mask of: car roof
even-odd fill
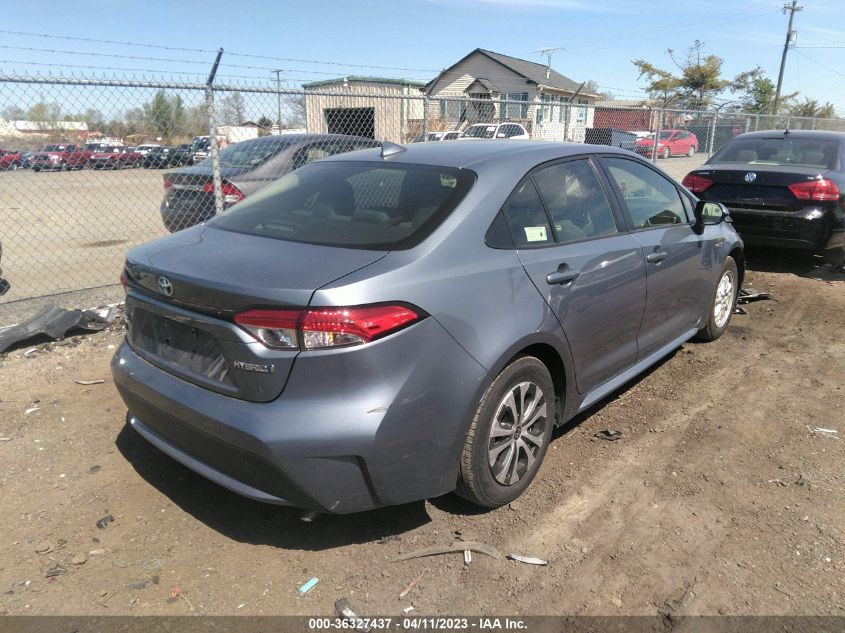
[[[631,157],[635,156],[632,152],[604,145],[596,145],[547,141],[511,140],[505,141],[492,139],[461,143],[417,143],[404,146],[405,150],[386,159],[381,159],[381,150],[377,148],[335,155],[321,159],[321,161],[350,160],[358,160],[383,161],[397,163],[411,163],[461,168],[478,168],[489,162],[510,161],[514,168],[527,170],[537,164],[555,159],[585,154],[608,153],[617,154]]]
[[[841,132],[814,130],[772,130],[768,131],[763,131],[751,132],[738,135],[733,139],[752,139],[757,138],[780,139],[789,138],[804,139],[827,140],[841,142],[845,141],[845,133]]]

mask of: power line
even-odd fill
[[[153,44],[80,37],[7,30],[0,30],[0,34],[14,35],[94,43],[150,48],[164,50],[210,54],[216,54],[216,50],[166,46]],[[399,70],[409,72],[418,72],[435,73],[439,70],[358,64],[353,63],[278,57],[226,51],[226,55],[240,57],[300,63],[306,63],[354,68],[389,70]]]

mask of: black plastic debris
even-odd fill
[[[109,523],[114,521],[114,518],[110,513],[102,518],[95,522],[98,529],[105,529]]]
[[[756,301],[771,299],[773,295],[770,293],[762,292],[750,287],[745,287],[740,289],[737,298],[737,304],[744,304]]]
[[[620,431],[610,429],[606,429],[595,433],[595,437],[601,439],[608,441],[614,441],[619,440],[622,436],[622,432]]]
[[[45,336],[53,340],[61,339],[74,331],[96,332],[104,329],[115,320],[116,312],[115,308],[111,308],[106,315],[102,316],[93,310],[67,310],[51,304],[39,311],[34,317],[23,323],[6,329],[0,333],[0,353],[4,352],[13,345],[39,337]]]
[[[9,282],[6,279],[0,278],[0,296],[1,296],[7,293],[11,286]]]

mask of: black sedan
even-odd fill
[[[292,135],[272,135],[240,142],[221,150],[219,155],[224,209],[230,207],[269,183],[306,164],[330,155],[380,146],[379,142],[368,138],[340,135],[314,134],[296,134]],[[216,214],[211,159],[207,158],[193,166],[166,173],[164,177],[165,194],[160,210],[165,227],[172,232],[180,230],[208,220]]]
[[[845,133],[817,131],[754,132],[738,136],[710,158],[703,166],[687,175],[682,182],[701,199],[720,202],[728,206],[735,226],[746,244],[806,250],[822,254],[835,270],[842,270],[845,263]]]
[[[150,149],[143,158],[142,162],[143,168],[165,168],[173,166],[172,158],[175,151],[175,149],[171,147],[161,146]]]
[[[192,144],[179,144],[171,154],[171,166],[179,166],[194,165],[193,148]]]

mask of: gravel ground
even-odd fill
[[[43,346],[26,356],[24,347],[0,357],[0,599],[0,614],[153,615],[329,614],[339,597],[347,597],[362,614],[399,615],[412,604],[420,614],[630,614],[843,615],[845,584],[845,441],[845,387],[845,278],[803,260],[765,260],[752,253],[748,283],[774,294],[775,300],[748,304],[721,339],[712,344],[690,344],[557,433],[538,477],[522,499],[495,511],[481,511],[452,496],[350,516],[322,516],[313,524],[300,523],[300,512],[245,500],[192,473],[152,447],[124,425],[125,410],[112,385],[107,365],[122,336],[121,328]],[[422,548],[450,544],[457,535],[515,553],[547,559],[549,566],[537,567],[475,554],[468,566],[460,553],[392,563],[396,557]],[[622,439],[607,443],[594,435],[605,428],[622,431]],[[304,596],[296,589],[313,576],[320,582]],[[109,514],[115,519],[100,530],[95,523]],[[167,601],[176,586],[185,598]],[[76,380],[104,380],[102,384],[80,385]],[[403,599],[398,593],[416,583]]]

